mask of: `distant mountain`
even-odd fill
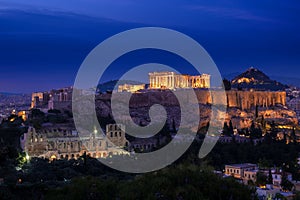
[[[274,80],[272,80],[265,74],[261,71],[255,68],[252,67],[248,69],[248,70],[241,74],[237,76],[231,81],[233,89],[234,88],[250,89],[263,90],[270,90],[272,91],[285,90],[288,86]]]
[[[115,86],[116,88],[120,85],[127,84],[144,84],[144,83],[136,81],[128,80],[113,80],[103,83],[99,84],[97,87],[97,91],[99,92],[103,92],[110,91],[114,90]]]

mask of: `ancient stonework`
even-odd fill
[[[27,154],[31,157],[41,157],[46,158],[51,160],[56,159],[76,159],[85,154],[91,157],[96,158],[104,158],[111,154],[122,154],[126,152],[122,149],[125,145],[129,146],[128,142],[125,137],[125,129],[119,130],[111,129],[111,127],[116,125],[108,125],[107,129],[108,139],[107,139],[102,135],[96,133],[92,133],[85,136],[77,134],[79,133],[73,129],[67,128],[52,127],[50,128],[44,128],[38,131],[32,127],[29,127],[28,132],[24,136],[24,140],[25,145],[24,149]],[[111,131],[115,134],[110,135]]]

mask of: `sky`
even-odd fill
[[[29,93],[35,91],[41,91],[73,85],[76,74],[81,64],[90,51],[107,38],[122,31],[134,28],[151,26],[168,28],[179,31],[193,38],[203,46],[215,62],[223,76],[233,73],[242,72],[252,66],[259,68],[268,75],[275,76],[300,78],[300,1],[296,0],[281,1],[277,0],[253,0],[249,1],[229,0],[200,0],[167,0],[163,1],[147,0],[74,0],[70,1],[62,0],[14,0],[6,1],[0,0],[0,92],[6,92]],[[121,76],[128,67],[149,62],[159,62],[166,64],[184,66],[185,63],[172,58],[168,55],[155,52],[147,52],[143,54],[136,52],[136,56],[130,55],[121,61],[117,61],[111,66],[111,70],[100,80],[105,81],[115,79]]]

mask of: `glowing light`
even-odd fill
[[[26,156],[27,157],[25,157],[28,162],[30,158],[30,157],[27,153]]]
[[[50,160],[52,160],[56,159],[56,156],[54,155],[53,154],[50,158]]]

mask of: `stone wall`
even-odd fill
[[[233,91],[227,91],[227,102],[230,108],[231,107],[235,107],[239,108],[243,110],[246,109],[250,109],[257,106],[262,107],[269,107],[274,106],[277,104],[286,105],[286,92],[282,92],[262,91],[235,91],[231,90]]]
[[[189,90],[171,91],[166,90],[164,91],[154,91],[142,93],[131,94],[127,94],[123,93],[115,94],[117,99],[121,102],[126,103],[124,95],[132,95],[130,101],[130,107],[141,107],[148,106],[154,103],[158,103],[162,105],[172,106],[179,105],[175,95],[176,94],[180,96],[183,103],[191,103],[210,104],[214,101],[214,104],[222,104],[225,99],[221,97],[224,92],[220,91],[210,90],[195,90],[197,101],[193,97],[193,90]],[[227,103],[228,107],[235,107],[243,110],[257,107],[270,107],[279,104],[286,106],[286,92],[282,91],[242,91],[232,90],[230,91],[226,91]],[[111,94],[107,94],[97,100],[105,100],[110,99],[106,96]]]

